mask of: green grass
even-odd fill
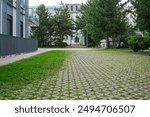
[[[118,49],[101,49],[96,52],[98,52],[107,54],[118,55],[143,55],[150,56],[150,51],[145,52],[147,51],[143,52],[145,51],[134,52],[130,49],[126,48],[120,48]]]
[[[56,74],[59,69],[63,66],[66,58],[68,57],[69,53],[70,52],[62,51],[51,51],[29,58],[30,59],[25,59],[8,65],[0,67],[0,96],[4,96],[4,97],[10,93],[11,91],[18,90],[25,86],[29,84],[35,83],[39,81],[48,77],[50,77]]]
[[[133,51],[130,49],[102,49],[97,51],[108,54],[133,54]]]

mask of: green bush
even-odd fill
[[[145,50],[150,48],[150,36],[144,36],[143,39],[143,46],[145,46],[141,49]]]
[[[129,48],[133,50],[135,52],[136,52],[141,49],[141,47],[140,42],[141,44],[140,40],[141,42],[141,37],[133,36],[131,36],[127,38],[127,42],[129,46]]]
[[[55,47],[59,47],[64,48],[62,47],[67,47],[69,45],[65,42],[55,42]]]
[[[148,36],[141,37],[139,36],[131,36],[127,38],[127,41],[129,46],[134,52],[138,52],[140,50],[144,50],[149,49],[150,45],[150,37]]]

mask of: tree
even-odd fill
[[[61,8],[60,6],[60,8],[56,10],[56,15],[54,15],[54,22],[53,27],[54,31],[55,43],[56,45],[60,45],[60,46],[62,45],[64,40],[66,36],[68,36],[72,34],[73,26],[73,21],[70,16],[69,10],[65,7],[64,6],[63,4]]]
[[[120,0],[88,0],[87,4],[83,6],[82,6],[81,10],[81,14],[84,16],[81,16],[80,21],[85,20],[84,29],[86,30],[87,36],[87,37],[91,36],[90,37],[89,43],[91,39],[92,40],[99,44],[100,40],[104,38],[107,38],[107,45],[109,48],[109,38],[112,38],[115,46],[116,38],[121,35],[122,35],[126,32],[127,28],[126,22],[125,15],[123,11],[121,6],[120,5]]]
[[[83,15],[84,13],[83,12],[85,11],[83,9],[85,7],[83,5],[81,6],[80,13],[81,15],[76,16],[76,20],[74,21],[75,22],[75,30],[81,30],[84,35],[87,35],[87,32],[85,27],[86,26],[86,20],[85,20],[85,16]],[[81,44],[82,42],[80,42]],[[86,45],[88,45],[87,43]],[[81,40],[80,40],[81,41]]]
[[[47,46],[65,46],[62,44],[64,44],[63,42],[66,36],[70,35],[72,34],[73,24],[72,20],[70,16],[69,10],[62,4],[62,6],[58,9],[55,11],[55,15],[52,16],[52,15],[48,13],[48,11],[44,5],[42,3],[37,9],[37,13],[39,16],[39,26],[32,29],[32,37],[38,39],[39,45],[40,47]]]
[[[48,46],[52,47],[54,44],[55,40],[54,35],[56,23],[55,25],[55,17],[50,15],[49,16],[47,23],[47,28],[48,38],[47,42]]]
[[[148,0],[132,0],[132,4],[133,2],[136,9],[137,17],[137,21],[138,27],[139,27],[141,31],[146,31],[150,33],[150,1]]]
[[[47,45],[48,33],[48,24],[47,26],[48,23],[49,15],[48,11],[44,5],[45,4],[41,4],[37,9],[37,11],[36,11],[39,17],[39,26],[37,27],[32,28],[32,33],[34,34],[31,36],[35,38],[38,39],[39,46],[42,47]]]

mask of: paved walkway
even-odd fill
[[[84,48],[63,48],[65,49],[61,48],[52,48],[48,49],[44,48],[46,49],[38,49],[37,51],[29,53],[25,53],[18,55],[14,55],[8,56],[4,58],[0,58],[0,66],[6,65],[20,60],[34,56],[48,51],[57,50],[90,50],[92,49]]]
[[[11,55],[4,58],[0,58],[0,66],[6,65],[20,60],[34,56],[45,52],[49,50],[46,49],[38,49],[37,51],[28,53],[24,53],[17,55]]]
[[[48,76],[46,79],[37,83],[30,84],[23,89],[13,92],[12,95],[15,99],[85,99],[141,99],[150,99],[150,65],[149,63],[150,59],[148,56],[134,55],[126,55],[122,54],[118,55],[112,54],[102,53],[95,51],[77,51],[71,56],[70,56],[66,62],[66,64],[59,72],[55,77]]]

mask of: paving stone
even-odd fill
[[[124,99],[126,100],[133,99],[142,99],[149,100],[150,98],[150,63],[149,65],[150,60],[149,56],[144,57],[143,56],[141,60],[141,55],[132,55],[128,56],[123,54],[118,55],[118,54],[112,56],[112,54],[101,53],[96,51],[75,51],[66,61],[64,67],[53,77],[48,75],[47,78],[41,81],[28,85],[22,89],[16,91],[12,91],[12,93],[4,97],[0,97],[0,99],[38,99],[46,100],[44,99],[59,100],[81,100],[90,100],[99,99],[104,100],[109,99],[107,100],[114,99],[120,100]]]

